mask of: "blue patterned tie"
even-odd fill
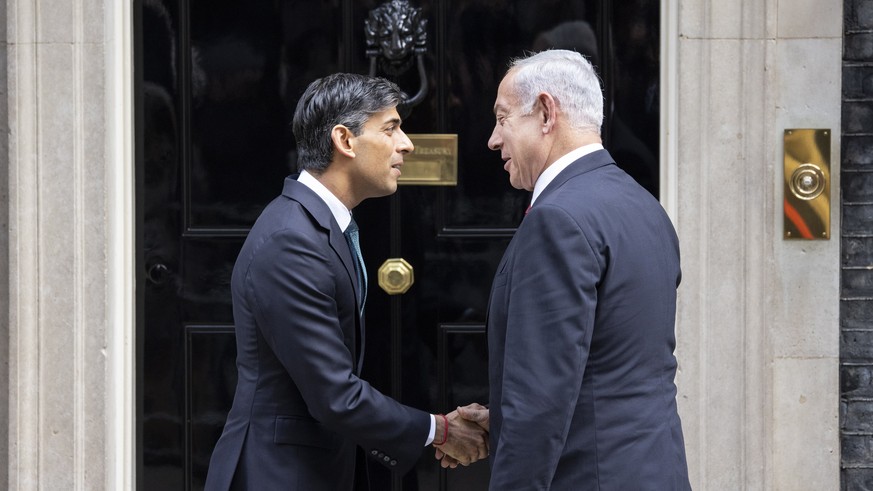
[[[355,255],[355,269],[359,290],[361,293],[361,314],[363,314],[363,309],[367,294],[367,275],[359,244],[359,229],[353,218],[344,232],[345,237],[349,243],[351,248]]]

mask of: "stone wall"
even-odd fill
[[[842,5],[816,0],[745,0],[739,3],[716,0],[681,0],[678,14],[677,127],[662,127],[662,132],[678,134],[676,165],[677,224],[682,248],[682,280],[677,321],[679,406],[685,432],[692,484],[696,490],[795,490],[839,488],[839,240],[839,207],[831,206],[832,240],[783,240],[783,134],[789,128],[832,129],[832,197],[838,199],[840,173],[839,154],[841,55],[843,39]],[[661,165],[674,165],[668,158]]]
[[[8,220],[9,213],[8,198],[8,141],[9,127],[8,122],[7,69],[6,5],[5,1],[0,1],[0,487],[8,481],[8,450],[9,436],[8,413],[9,401],[8,396],[9,378],[8,363],[9,357],[3,355],[9,352],[9,310],[8,253],[9,249]]]
[[[111,126],[105,124],[110,102],[106,89],[106,41],[104,0],[3,0],[6,56],[2,63],[8,101],[2,121],[8,125],[8,149],[3,150],[8,227],[8,256],[2,272],[9,294],[2,327],[8,329],[7,372],[3,373],[4,394],[8,394],[8,466],[8,489],[106,489],[113,459],[112,434],[107,434],[113,405],[108,364],[117,355],[108,344],[108,262],[109,212],[107,205],[108,176],[111,168],[106,158]]]
[[[861,0],[844,0],[844,22],[842,142],[842,161],[841,307],[840,314],[841,336],[841,392],[842,490],[873,490],[873,2]]]

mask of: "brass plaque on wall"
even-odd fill
[[[830,211],[830,184],[831,132],[827,129],[785,129],[784,134],[784,174],[783,231],[785,239],[829,239]]]
[[[457,173],[458,157],[457,134],[408,134],[415,147],[415,151],[404,156],[404,162],[398,183],[402,185],[418,185],[451,186],[457,185]]]

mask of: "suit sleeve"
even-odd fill
[[[491,480],[492,489],[548,489],[558,464],[579,396],[592,337],[597,299],[597,287],[605,262],[593,250],[579,224],[563,210],[554,206],[542,205],[533,209],[518,232],[516,249],[510,264],[512,281],[509,285],[506,334],[502,379],[502,400],[490,402],[501,404],[502,424]]]
[[[338,301],[337,281],[349,281],[348,276],[336,277],[338,272],[345,274],[343,267],[336,268],[339,258],[329,246],[326,234],[321,232],[302,233],[298,231],[281,231],[266,239],[252,261],[245,280],[247,295],[253,300],[257,322],[269,346],[299,389],[313,417],[338,433],[356,442],[367,450],[376,448],[391,456],[396,470],[404,472],[413,466],[424,449],[430,422],[428,413],[404,406],[384,395],[354,374],[352,354],[343,341]],[[355,315],[354,298],[350,296],[339,300],[350,304],[343,311],[349,316]]]

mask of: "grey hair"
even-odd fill
[[[580,54],[574,51],[554,49],[544,51],[530,56],[513,60],[509,70],[514,73],[514,85],[515,93],[525,114],[532,112],[538,95],[544,92],[550,94],[557,102],[559,108],[567,117],[570,125],[577,130],[599,132],[603,121],[603,111],[604,99],[599,79],[591,63]]]
[[[405,95],[396,84],[380,77],[372,77],[350,73],[337,73],[313,81],[307,88],[299,100],[294,113],[292,129],[297,144],[298,160],[298,169],[310,171],[318,174],[327,169],[333,157],[333,145],[330,133],[335,125],[345,125],[355,136],[360,135],[364,125],[372,115],[395,107],[405,99]]]

